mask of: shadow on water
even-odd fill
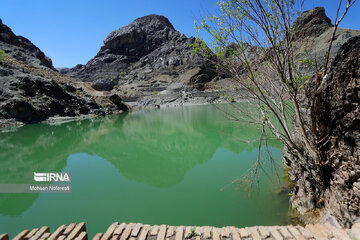
[[[176,194],[182,191],[188,205],[182,206],[180,202],[168,206],[170,208],[179,207],[176,214],[189,214],[193,211],[202,217],[193,216],[194,221],[187,224],[223,224],[240,225],[249,223],[238,221],[232,222],[234,217],[229,218],[229,222],[224,221],[225,216],[218,221],[206,222],[208,208],[216,208],[216,201],[208,198],[233,198],[232,208],[242,203],[235,199],[242,198],[244,193],[228,191],[227,195],[215,196],[210,194],[219,194],[219,189],[248,168],[256,157],[256,149],[259,132],[254,126],[230,122],[213,106],[195,106],[181,108],[138,112],[65,123],[58,125],[37,124],[24,126],[12,132],[0,132],[0,183],[28,183],[32,181],[33,172],[52,172],[71,171],[73,176],[73,192],[64,197],[62,206],[65,212],[72,211],[64,206],[83,197],[76,193],[84,179],[90,181],[86,175],[83,180],[78,180],[80,175],[88,173],[91,169],[99,172],[98,179],[100,188],[107,184],[102,193],[104,198],[111,197],[119,201],[123,198],[129,203],[135,200],[131,198],[113,196],[118,191],[117,186],[123,189],[132,188],[147,192],[151,202],[167,207],[166,201],[178,201],[170,198],[166,199],[168,194]],[[36,201],[47,193],[40,194],[0,194],[0,223],[8,217],[21,217],[34,207]],[[123,208],[123,212],[104,216],[100,221],[107,225],[116,218],[116,214],[129,215],[127,221],[143,220],[149,223],[160,223],[160,217],[154,219],[141,213],[128,213]],[[179,217],[179,221],[163,217],[163,222],[177,224],[186,224],[188,216]],[[281,157],[281,144],[273,141],[272,146],[278,161]],[[90,198],[82,211],[88,211],[96,206],[95,200]],[[284,200],[278,199],[276,205],[282,205]],[[224,207],[223,211],[233,214],[230,209]],[[64,223],[54,221],[54,226]],[[78,190],[84,194],[90,194],[84,190]],[[196,210],[192,210],[192,205],[196,206]],[[117,174],[111,172],[113,167]],[[135,215],[135,220],[129,217]],[[101,173],[102,165],[105,170]],[[278,214],[270,211],[269,214]],[[89,221],[94,218],[89,216]],[[257,202],[253,199],[248,201]],[[80,215],[85,213],[79,211]]]

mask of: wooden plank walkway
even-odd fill
[[[109,226],[107,230],[103,233],[98,233],[93,236],[92,240],[181,240],[185,239],[204,240],[264,240],[286,240],[290,239],[295,240],[304,240],[308,239],[317,240],[324,240],[328,239],[335,240],[347,240],[360,239],[360,224],[354,224],[352,229],[345,230],[337,228],[329,224],[309,224],[304,227],[300,226],[261,226],[238,228],[232,226],[219,228],[215,227],[205,226],[201,227],[197,226],[186,226],[150,225],[138,223],[123,223],[115,222]],[[67,225],[62,225],[51,233],[49,227],[43,227],[30,230],[24,230],[12,239],[17,240],[76,240],[88,240],[85,223],[82,222],[78,224],[74,223]],[[8,240],[9,236],[6,234],[0,234],[0,240]]]

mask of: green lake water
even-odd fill
[[[12,237],[22,230],[47,225],[53,231],[62,224],[85,221],[91,237],[97,232],[104,232],[112,222],[139,222],[148,224],[229,226],[278,225],[288,223],[288,194],[281,190],[285,185],[282,179],[283,171],[281,164],[282,145],[274,141],[270,147],[276,164],[263,166],[270,176],[260,175],[260,185],[249,193],[243,187],[230,183],[246,172],[256,160],[259,131],[254,126],[230,121],[214,106],[208,105],[135,112],[55,125],[39,124],[29,125],[10,131],[0,131],[0,183],[19,184],[28,184],[33,182],[33,172],[70,172],[72,193],[24,193],[18,194],[0,193],[0,232],[7,232]],[[230,105],[219,105],[221,109]]]

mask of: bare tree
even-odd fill
[[[348,0],[343,14],[339,17],[340,10],[344,2],[340,0],[332,36],[324,60],[324,65],[321,73],[316,73],[318,78],[311,102],[311,117],[312,131],[306,131],[304,117],[300,110],[301,92],[306,82],[311,76],[302,75],[296,64],[294,56],[295,50],[295,39],[296,27],[292,24],[300,12],[304,1],[288,0],[227,0],[218,2],[219,12],[204,18],[195,24],[198,31],[206,31],[211,37],[213,41],[209,44],[216,56],[216,64],[218,72],[235,80],[240,85],[248,104],[232,105],[238,114],[226,113],[234,120],[247,121],[251,124],[257,124],[261,130],[259,141],[259,155],[255,165],[241,181],[247,181],[251,179],[256,179],[261,168],[261,145],[267,142],[270,135],[274,135],[289,149],[299,154],[311,156],[307,159],[314,159],[319,163],[323,156],[318,150],[319,142],[323,137],[319,132],[319,107],[320,95],[324,88],[327,76],[329,56],[337,28],[339,24],[356,0]],[[295,143],[291,127],[291,123],[294,117],[299,125],[300,133],[304,140],[304,147]],[[209,51],[204,51],[205,41],[199,40],[194,50],[205,53]],[[249,105],[255,106],[259,111],[255,114],[253,108],[244,107]]]

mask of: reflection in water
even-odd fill
[[[44,209],[56,202],[61,209],[70,203],[76,204],[78,198],[83,200],[79,205],[78,217],[87,216],[86,220],[96,222],[94,217],[87,212],[92,211],[97,214],[97,225],[108,224],[113,220],[128,216],[128,221],[137,221],[150,223],[185,224],[205,224],[211,216],[205,213],[212,207],[243,197],[231,189],[221,195],[219,189],[251,166],[251,162],[256,156],[256,141],[247,143],[238,139],[257,140],[259,132],[253,127],[229,122],[212,106],[196,106],[172,109],[139,112],[111,116],[95,119],[71,122],[58,125],[49,125],[41,124],[25,126],[14,131],[0,133],[0,183],[28,183],[32,180],[33,172],[50,172],[71,171],[73,190],[72,194],[60,194],[55,197],[48,194],[0,194],[0,226],[3,226],[2,221],[9,220],[6,216],[27,216],[30,222],[35,213],[29,214],[39,207],[39,201]],[[234,219],[234,208],[244,203],[236,201],[223,208],[208,224],[217,225],[225,224],[228,218],[228,225],[248,224]],[[100,202],[107,202],[110,197],[109,207],[113,212],[99,221],[100,212],[95,211],[94,206]],[[171,219],[148,211],[144,206],[160,210],[166,205],[178,214]],[[88,197],[92,190],[86,187],[90,182],[102,189],[102,198],[98,199],[94,196]],[[65,215],[74,210],[68,209],[58,213]],[[281,144],[274,142],[272,146],[281,149]],[[119,206],[130,203],[127,210]],[[277,158],[281,157],[280,150],[276,150]],[[202,216],[190,217],[192,212]],[[0,232],[12,227],[8,224],[6,229],[0,228]],[[287,204],[281,207],[284,214]],[[216,194],[209,199],[210,192]],[[283,215],[277,222],[285,220]],[[63,223],[54,221],[55,226]],[[141,206],[132,207],[135,202]],[[123,211],[116,215],[118,208]],[[147,194],[142,196],[138,191]],[[197,205],[195,211],[192,205]],[[178,197],[173,200],[170,196]],[[270,211],[269,215],[276,213]],[[212,209],[213,213],[218,212]],[[128,190],[128,195],[124,196]]]

